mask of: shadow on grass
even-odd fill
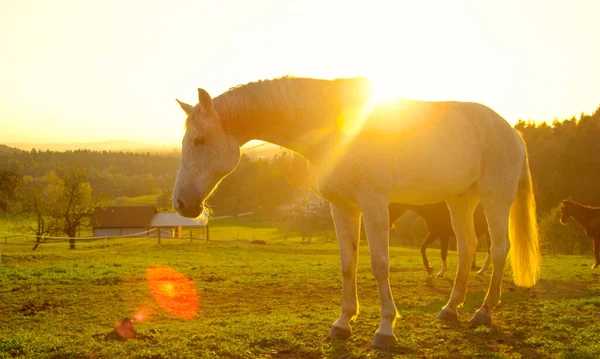
[[[337,358],[354,358],[358,357],[381,358],[396,358],[404,356],[413,357],[416,353],[415,349],[409,347],[400,342],[395,345],[391,348],[385,349],[377,349],[370,347],[370,343],[364,346],[357,346],[357,343],[352,339],[346,340],[332,340],[328,338],[331,348],[326,357]]]
[[[506,346],[511,348],[511,350],[519,354],[524,358],[533,358],[531,359],[545,358],[546,356],[540,354],[534,349],[525,343],[525,337],[521,335],[513,333],[507,333],[497,326],[493,325],[487,327],[472,327],[466,326],[465,338],[476,347],[479,355],[492,358],[499,358],[504,357],[497,354],[497,346]]]

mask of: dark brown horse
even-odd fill
[[[455,236],[452,226],[450,214],[446,202],[438,202],[438,203],[423,205],[412,205],[393,203],[389,205],[390,228],[393,228],[394,223],[406,210],[410,210],[416,213],[424,219],[429,233],[421,245],[421,252],[425,268],[430,275],[433,271],[433,268],[429,266],[426,250],[429,245],[439,238],[440,240],[442,264],[442,268],[437,275],[443,277],[447,269],[447,264],[446,260],[448,248],[448,243],[449,237]],[[490,262],[490,244],[487,219],[481,205],[479,205],[474,214],[474,221],[476,236],[486,235],[488,247],[488,254],[484,264],[478,273],[481,274],[487,270]]]
[[[594,207],[581,204],[568,199],[566,200],[561,200],[560,213],[561,211],[560,222],[565,225],[571,217],[585,230],[586,234],[594,240],[594,251],[595,263],[592,267],[593,270],[600,265],[600,207]]]

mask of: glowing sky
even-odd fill
[[[230,87],[258,79],[292,75],[330,78],[364,75],[395,84],[393,90],[402,96],[423,99],[476,101],[490,106],[513,123],[519,118],[541,120],[563,119],[582,112],[591,113],[600,105],[600,26],[596,20],[600,10],[600,0],[530,1],[358,1],[338,0],[168,1],[0,0],[0,143],[22,141],[45,142],[70,142],[128,140],[165,144],[179,143],[182,135],[184,116],[174,98],[196,104],[196,89],[201,86],[215,96]]]

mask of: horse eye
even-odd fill
[[[194,142],[194,146],[198,147],[199,146],[204,145],[205,141],[204,137],[197,137],[196,139],[195,137],[193,144]]]

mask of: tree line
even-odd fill
[[[55,171],[59,166],[74,167],[79,166],[87,169],[86,179],[91,183],[94,196],[112,198],[124,196],[132,197],[157,193],[162,189],[171,186],[179,164],[179,153],[160,154],[156,153],[138,153],[118,151],[101,151],[81,150],[60,152],[35,150],[22,151],[5,147],[0,149],[0,171],[17,173],[21,176],[42,177],[51,171]]]
[[[571,198],[575,201],[589,205],[600,206],[600,188],[599,184],[600,174],[600,106],[590,115],[582,113],[579,118],[575,117],[561,121],[555,119],[552,123],[527,121],[519,121],[515,126],[523,135],[527,145],[543,243],[546,251],[566,254],[585,253],[591,251],[592,242],[577,225],[563,226],[559,224],[559,202],[563,199]]]

